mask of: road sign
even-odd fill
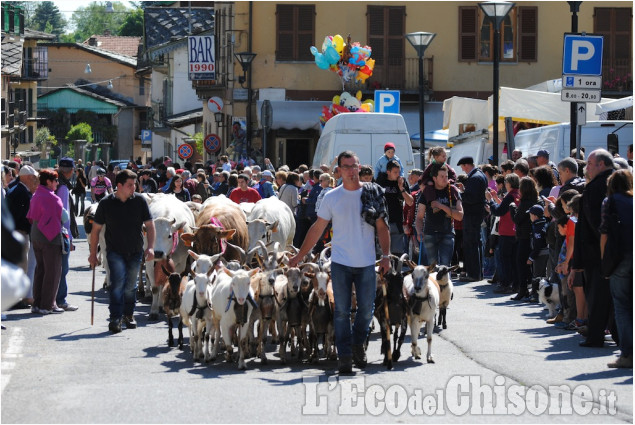
[[[187,159],[191,157],[193,155],[193,151],[192,147],[188,144],[181,144],[178,148],[178,155],[183,159]]]
[[[565,34],[564,39],[563,64],[563,75],[602,75],[603,36],[582,35],[572,34]]]
[[[206,136],[204,140],[204,144],[205,148],[208,153],[216,153],[220,150],[221,144],[221,140],[219,136],[215,134],[210,134]]]
[[[586,125],[586,103],[577,103],[576,107],[577,119],[577,125],[582,126],[582,125]]]
[[[599,103],[601,100],[601,91],[597,90],[589,89],[591,90],[583,89],[567,89],[563,88],[561,92],[561,100],[571,102],[582,102]]]
[[[601,90],[602,84],[602,76],[585,76],[567,75],[563,75],[562,80],[562,88],[569,88],[594,89]]]
[[[151,145],[152,141],[152,132],[153,131],[145,129],[141,131],[141,143],[143,147],[146,147]]]
[[[219,97],[213,97],[208,100],[207,106],[208,104],[208,109],[213,113],[221,112],[223,108],[223,102],[221,98]]]
[[[384,113],[393,113],[400,114],[400,91],[382,90],[376,90],[374,99],[375,103],[375,112]]]
[[[205,36],[188,36],[188,80],[215,80],[215,58],[214,35],[207,35]]]

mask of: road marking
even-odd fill
[[[13,359],[22,357],[22,350],[25,339],[21,328],[16,327],[14,328],[10,328],[12,333],[7,344],[6,352],[2,353],[2,365],[1,369],[2,373],[1,392],[4,392],[11,379],[11,373],[6,373],[12,371],[15,367],[16,363],[12,361],[7,361],[4,359]]]

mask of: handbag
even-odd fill
[[[67,254],[70,252],[71,248],[70,238],[65,227],[62,226],[61,233],[60,231],[62,243],[62,254]]]
[[[609,278],[623,259],[623,252],[620,246],[620,236],[621,222],[619,216],[615,210],[614,199],[609,197],[608,213],[605,219],[608,225],[607,238],[602,259],[602,273],[605,278]]]

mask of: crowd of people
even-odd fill
[[[285,164],[276,169],[266,157],[263,167],[233,161],[221,155],[216,162],[178,164],[165,156],[143,166],[140,158],[127,164],[126,175],[135,180],[136,193],[170,193],[183,202],[203,203],[209,197],[224,195],[238,204],[276,196],[294,212],[296,223],[294,244],[302,254],[319,250],[333,238],[333,259],[340,257],[344,267],[332,271],[347,282],[370,274],[368,258],[386,260],[392,255],[407,253],[419,264],[462,265],[455,278],[471,283],[487,279],[496,294],[510,294],[514,302],[537,302],[540,280],[559,284],[561,306],[546,322],[567,331],[576,331],[586,337],[579,345],[586,347],[601,347],[609,333],[621,349],[621,356],[608,367],[632,367],[632,159],[617,158],[601,148],[590,153],[586,160],[571,156],[554,165],[547,150],[540,150],[536,156],[524,157],[518,149],[503,164],[475,164],[473,157],[462,157],[457,163],[463,173],[459,174],[447,163],[447,153],[443,147],[431,147],[426,170],[414,169],[406,174],[391,142],[375,164],[359,164],[354,153],[346,153],[335,166],[309,167],[303,164],[292,170]],[[83,215],[88,192],[93,203],[101,201],[120,186],[112,187],[122,169],[97,161],[85,165],[63,157],[57,169],[36,171],[31,165],[11,161],[3,166],[3,191],[18,229],[30,243],[24,269],[33,282],[31,293],[21,301],[38,314],[59,313],[78,309],[66,302],[68,260],[77,232],[74,216]],[[358,332],[338,341],[338,351],[364,365],[359,347],[367,314],[361,311]],[[352,254],[344,249],[352,239],[364,244],[371,232],[376,232],[369,252]],[[329,192],[342,186],[362,197],[345,208],[347,191]],[[370,227],[357,236],[360,216]]]

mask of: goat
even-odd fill
[[[319,268],[313,273],[305,273],[311,280],[313,288],[308,301],[309,333],[310,350],[309,361],[311,362],[319,360],[318,337],[323,336],[323,347],[327,358],[332,358],[335,353],[333,349],[334,335],[334,312],[332,309],[332,305],[328,297],[328,286],[330,282],[330,275],[324,270]]]
[[[278,322],[278,330],[280,342],[279,347],[279,355],[282,363],[286,364],[286,346],[288,342],[291,347],[291,355],[295,354],[296,348],[294,344],[292,330],[300,328],[301,316],[301,302],[298,294],[300,287],[300,282],[303,275],[300,268],[290,268],[282,275],[277,276],[274,284],[276,296],[276,302],[278,310],[277,314]],[[299,333],[295,332],[296,336]]]
[[[400,259],[392,255],[392,264],[391,271],[381,278],[381,287],[377,289],[376,293],[374,314],[380,324],[382,340],[381,352],[384,356],[383,364],[390,370],[393,366],[393,361],[398,361],[400,354],[400,350],[407,330],[408,316],[408,310],[407,301],[404,295],[404,277],[402,273],[403,262],[407,259],[407,254],[403,254]],[[394,345],[392,353],[391,351],[391,337],[390,333],[392,326],[395,326]]]
[[[421,325],[426,322],[426,330],[428,346],[427,357],[427,363],[434,363],[431,348],[433,330],[435,322],[435,315],[438,304],[439,306],[440,291],[437,283],[430,276],[430,272],[434,267],[434,265],[427,267],[419,265],[415,267],[411,274],[403,279],[409,298],[408,302],[410,317],[411,348],[412,354],[415,359],[421,359],[421,351],[418,345],[418,338]]]
[[[212,326],[212,315],[208,303],[209,293],[216,279],[216,272],[212,267],[205,273],[201,273],[193,274],[193,278],[187,284],[184,291],[180,308],[181,322],[190,328],[190,346],[194,360],[204,359],[205,363],[210,360],[209,342]],[[205,352],[203,355],[203,343],[205,343]],[[205,323],[205,333],[203,333],[203,323]]]
[[[457,265],[450,267],[442,265],[438,267],[438,268],[436,273],[431,273],[431,277],[436,280],[440,289],[439,316],[437,326],[442,326],[443,329],[447,329],[446,317],[447,315],[447,308],[450,302],[453,298],[453,283],[450,274],[451,271],[457,270],[460,267]]]
[[[238,329],[238,370],[246,370],[245,355],[248,348],[248,330],[249,316],[254,307],[253,292],[250,286],[250,278],[260,271],[258,267],[248,272],[244,270],[232,271],[223,267],[223,272],[219,273],[217,280],[211,294],[212,315],[214,328],[214,346],[211,355],[212,360],[216,358],[219,347],[220,340],[222,336],[226,349],[225,357],[228,362],[232,361],[233,354],[232,341],[234,334]]]
[[[173,348],[174,344],[172,318],[180,314],[180,308],[184,291],[187,283],[187,277],[183,277],[174,271],[174,266],[169,261],[168,266],[169,270],[162,264],[161,269],[164,275],[168,277],[167,281],[163,284],[162,293],[162,301],[163,309],[167,316],[168,328],[168,346]],[[183,331],[182,333],[183,323],[179,319],[178,328],[179,332],[178,341],[179,348],[183,349]]]

